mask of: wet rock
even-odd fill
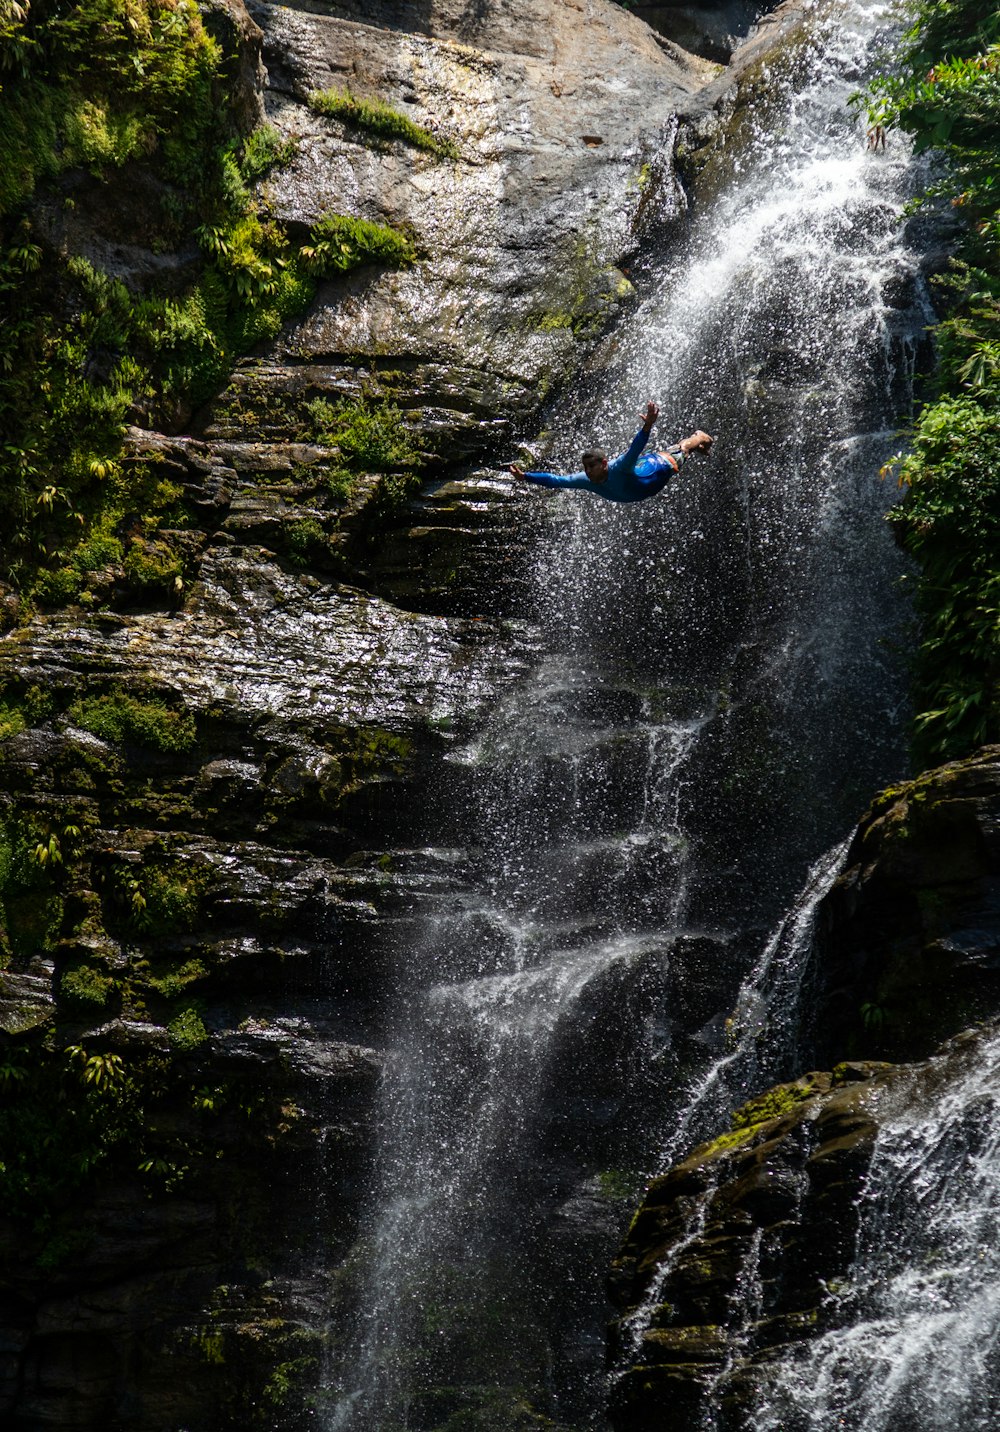
[[[610,1404],[612,1426],[634,1432],[656,1432],[664,1426],[664,1406],[694,1423],[726,1385],[732,1401],[720,1426],[743,1427],[743,1405],[732,1387],[775,1347],[829,1325],[828,1286],[845,1276],[853,1251],[858,1191],[877,1132],[881,1101],[909,1074],[886,1065],[863,1063],[811,1075],[762,1095],[734,1116],[734,1130],[701,1147],[650,1184],[613,1268],[609,1288],[622,1315],[611,1329],[611,1355],[615,1369]]]
[[[323,287],[310,311],[239,368],[184,435],[129,429],[124,463],[148,465],[180,489],[189,527],[147,533],[141,512],[122,514],[122,558],[89,577],[81,608],[38,616],[18,631],[15,595],[1,591],[0,685],[25,726],[0,745],[0,1060],[40,1108],[50,1086],[91,1112],[102,1081],[141,1092],[144,1116],[135,1137],[63,1150],[97,1172],[36,1194],[45,1216],[0,1222],[0,1413],[12,1426],[144,1429],[302,1428],[327,1344],[357,1317],[350,1252],[358,1243],[387,1002],[427,911],[465,917],[461,814],[466,768],[445,759],[539,656],[537,633],[508,614],[521,608],[535,505],[496,471],[558,383],[568,383],[611,318],[633,299],[620,265],[641,244],[670,232],[684,209],[670,157],[675,117],[716,71],[662,41],[620,5],[567,1],[476,7],[454,0],[283,6],[216,0],[202,8],[226,55],[237,130],[266,117],[299,145],[294,163],[267,179],[264,199],[297,238],[330,210],[408,226],[420,256],[408,271],[365,269]],[[99,207],[85,175],[73,175],[36,216],[43,238],[140,287],[154,276],[182,285],[200,258],[146,250],[147,218],[163,197],[145,174],[122,173],[118,205]],[[394,406],[422,451],[423,481],[363,469],[338,477],[339,452],[312,429],[307,405],[317,397]],[[642,1018],[662,975],[656,952],[638,978],[594,991],[578,1107],[562,1111],[565,1130],[597,1108],[607,1135],[623,1090],[607,1086],[600,1049],[629,1019]],[[457,160],[369,139],[309,109],[308,92],[336,83],[397,106],[459,151]],[[600,1187],[566,1195],[562,1236],[609,1225]],[[509,934],[468,922],[455,967],[487,967]],[[635,693],[617,692],[593,726],[634,715]],[[596,1272],[591,1263],[581,1319],[587,1327]]]
[[[844,871],[819,909],[816,934],[817,968],[820,972],[816,1027],[819,1049],[828,1057],[878,1056],[896,1059],[920,1057],[956,1030],[992,1016],[1000,1005],[1000,857],[997,812],[1000,807],[1000,747],[985,747],[967,760],[951,763],[882,793],[860,825],[846,857]]]
[[[299,143],[295,160],[268,180],[268,199],[280,219],[303,230],[329,211],[409,226],[422,256],[411,270],[392,273],[359,272],[325,285],[310,316],[293,326],[267,358],[247,360],[201,421],[207,436],[230,435],[241,408],[295,415],[312,396],[355,396],[367,386],[399,400],[435,454],[448,463],[510,443],[514,422],[536,408],[556,377],[567,378],[630,288],[616,266],[634,245],[637,219],[650,168],[670,169],[669,136],[674,112],[709,77],[705,65],[678,49],[665,54],[651,30],[616,5],[598,5],[582,30],[574,4],[519,5],[516,25],[504,8],[472,21],[466,8],[437,1],[404,34],[390,18],[392,5],[323,7],[254,6],[251,11],[265,33],[268,119]],[[435,157],[396,141],[382,142],[311,110],[307,96],[332,85],[393,106],[457,149],[458,159]]]

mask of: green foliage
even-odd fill
[[[204,979],[208,972],[206,967],[200,960],[191,959],[161,975],[148,977],[149,986],[166,999],[174,999],[192,984]],[[216,1106],[210,1098],[207,1103],[204,1098],[198,1106],[211,1110]]]
[[[3,702],[0,706],[0,743],[4,742],[27,728],[28,723],[24,711],[19,707]]]
[[[328,539],[320,523],[314,518],[306,518],[288,525],[285,529],[284,533],[289,559],[294,565],[304,566],[318,554],[323,553],[328,549]]]
[[[70,706],[68,714],[75,724],[112,743],[133,742],[164,753],[185,753],[193,747],[196,737],[195,718],[188,713],[176,710],[156,700],[143,700],[117,688],[106,694],[80,698]]]
[[[10,212],[44,179],[80,163],[98,169],[120,165],[139,154],[156,157],[166,177],[183,182],[192,172],[191,151],[211,140],[218,127],[210,93],[221,59],[217,44],[205,31],[196,5],[187,0],[169,6],[153,0],[84,0],[67,7],[35,2],[5,6],[0,34],[0,72],[7,71],[2,97],[4,123],[0,127],[0,215]]]
[[[51,954],[61,933],[64,905],[61,892],[62,870],[80,832],[76,825],[67,825],[57,831],[33,814],[11,811],[0,823],[0,949],[22,960],[37,954]]]
[[[91,965],[83,963],[65,971],[60,980],[60,991],[64,998],[77,1003],[103,1008],[107,1003],[116,986],[114,978]]]
[[[308,272],[314,276],[323,278],[367,264],[376,263],[404,266],[415,261],[416,251],[408,237],[395,229],[365,220],[336,214],[329,214],[320,219],[312,230],[309,244],[302,246],[299,252]]]
[[[424,455],[404,423],[402,413],[396,406],[370,394],[364,394],[358,399],[334,403],[322,398],[312,400],[307,406],[311,435],[318,442],[338,449],[349,471],[386,473],[420,468]]]
[[[880,1032],[886,1023],[886,1012],[883,1006],[873,1002],[863,1002],[860,1007],[862,1022],[866,1030]]]
[[[0,1034],[0,1089],[16,1091],[16,1098],[0,1099],[0,1198],[5,1214],[45,1238],[40,1257],[43,1266],[55,1266],[85,1235],[78,1222],[80,1196],[97,1180],[132,1172],[168,1192],[189,1172],[178,1156],[191,1157],[190,1142],[159,1130],[160,1115],[180,1101],[191,1103],[185,1077],[160,1054],[127,1055],[77,1044],[58,1051],[34,1040],[14,1045]]]
[[[135,928],[149,934],[160,936],[182,933],[194,929],[200,916],[202,899],[208,879],[204,872],[185,865],[146,865],[137,871],[131,866],[118,866],[114,870],[110,881],[116,904],[124,908],[130,924]],[[205,973],[204,967],[192,961],[178,989]],[[161,988],[154,980],[150,980],[154,987]],[[164,987],[160,992],[169,993]]]
[[[167,1027],[171,1042],[178,1051],[192,1051],[207,1040],[208,1033],[195,1007],[188,1007],[177,1014]]]
[[[72,566],[81,574],[97,571],[106,566],[116,566],[122,562],[123,548],[119,539],[105,532],[95,531],[77,546],[72,555]]]
[[[124,574],[130,586],[138,592],[147,594],[158,591],[176,591],[181,583],[183,564],[178,554],[166,542],[147,542],[135,540],[130,543],[123,565]]]
[[[959,260],[944,285],[950,312],[937,329],[938,360],[935,388],[918,414],[907,451],[888,465],[907,495],[890,517],[900,540],[921,566],[916,602],[922,628],[915,678],[918,709],[913,750],[920,764],[958,757],[983,742],[1000,740],[1000,333],[1000,12],[970,0],[920,0],[910,7],[913,20],[894,71],[875,80],[868,103],[871,123],[906,128],[914,137],[917,150],[937,149],[944,156],[943,176],[925,198],[948,199],[964,225]]]
[[[307,97],[310,107],[320,114],[336,119],[368,136],[385,141],[397,140],[439,157],[457,159],[461,156],[454,142],[438,137],[383,101],[358,99],[348,90],[331,88],[323,91],[312,91]]]
[[[293,138],[284,140],[273,126],[265,124],[252,132],[244,142],[240,170],[245,181],[252,184],[274,168],[289,164],[298,149],[298,141]]]
[[[142,465],[122,463],[124,424],[169,425],[177,413],[207,400],[227,376],[239,355],[276,335],[285,321],[312,301],[317,279],[366,263],[409,263],[415,255],[410,240],[386,227],[335,214],[323,219],[301,249],[256,205],[250,188],[275,165],[288,162],[296,146],[267,125],[237,140],[217,43],[206,33],[193,0],[88,0],[66,7],[8,2],[0,14],[0,298],[10,316],[0,329],[0,517],[7,535],[4,575],[45,607],[86,598],[86,574],[124,559],[129,583],[141,596],[162,599],[180,576],[177,559],[163,552],[152,562],[147,546],[117,551],[116,524],[141,512],[149,539],[164,514]],[[25,210],[33,191],[74,166],[88,168],[100,187],[127,163],[140,163],[152,182],[138,187],[143,242],[162,252],[200,246],[204,262],[183,291],[135,290],[78,257],[61,258],[40,243]]]
[[[8,1215],[44,1228],[54,1211],[97,1173],[117,1145],[142,1138],[142,1100],[134,1075],[119,1055],[71,1045],[60,1058],[37,1047],[10,1050],[7,1058],[17,1060],[17,1098],[0,1103],[0,1198]]]

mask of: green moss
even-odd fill
[[[731,1129],[705,1144],[698,1151],[699,1158],[710,1158],[748,1142],[767,1124],[789,1112],[818,1092],[819,1086],[810,1078],[777,1086],[748,1101],[731,1115]]]
[[[295,137],[284,139],[272,125],[265,124],[252,132],[244,142],[240,169],[246,182],[254,182],[274,168],[289,164],[298,150],[298,141]]]
[[[80,1004],[104,1008],[117,986],[113,977],[86,963],[64,971],[60,981],[60,991],[64,998]]]
[[[345,215],[329,214],[320,219],[311,232],[309,243],[300,248],[299,253],[308,273],[324,279],[369,263],[404,267],[416,260],[416,251],[410,239],[398,230],[379,224]]]
[[[95,572],[105,567],[121,564],[123,556],[123,547],[119,539],[106,532],[95,531],[76,548],[72,555],[72,564],[79,573]]]
[[[130,586],[138,592],[145,594],[174,591],[182,576],[183,566],[180,556],[164,541],[149,542],[134,540],[130,545],[124,560],[124,574]]]
[[[702,1158],[712,1158],[719,1154],[748,1142],[757,1131],[759,1125],[752,1125],[735,1130],[726,1131],[707,1143],[701,1146],[698,1152]]]
[[[23,689],[19,683],[12,683],[4,688],[0,698],[0,743],[27,728],[36,726],[52,715],[55,709],[55,702],[51,694],[35,685]]]
[[[25,730],[28,724],[24,711],[18,707],[4,703],[0,703],[0,743]]]
[[[380,728],[355,728],[342,731],[339,740],[331,738],[331,747],[338,756],[342,771],[342,789],[347,792],[369,779],[387,774],[398,775],[403,774],[412,752],[412,741]]]
[[[377,140],[388,141],[396,140],[439,157],[458,159],[460,155],[458,148],[452,141],[438,137],[381,100],[365,100],[357,98],[348,90],[331,88],[323,91],[312,91],[307,97],[310,107],[320,114],[335,119]]]
[[[188,1007],[179,1012],[168,1024],[167,1031],[172,1044],[177,1050],[186,1052],[195,1049],[208,1039],[208,1032],[196,1008]]]
[[[79,570],[72,566],[67,566],[56,569],[44,569],[38,573],[31,590],[32,597],[42,605],[57,607],[73,602],[80,595],[81,583]]]
[[[814,1095],[817,1091],[815,1084],[805,1081],[796,1082],[777,1086],[750,1100],[731,1115],[731,1126],[734,1131],[768,1122],[789,1112],[799,1104]]]
[[[107,694],[77,699],[70,707],[68,714],[75,724],[110,742],[118,743],[133,742],[164,753],[181,753],[189,751],[195,743],[196,729],[194,717],[187,713],[180,712],[158,701],[138,699],[118,688]]]
[[[163,974],[147,976],[147,984],[164,998],[173,999],[181,994],[191,985],[205,978],[208,973],[207,967],[198,959],[192,959]]]
[[[157,933],[177,933],[192,930],[200,917],[202,898],[207,878],[203,871],[194,871],[189,868],[154,867],[143,870],[140,884],[145,902],[145,927]]]

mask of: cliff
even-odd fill
[[[649,1187],[612,1272],[611,1292],[622,1313],[613,1333],[613,1357],[619,1369],[612,1400],[612,1425],[634,1432],[664,1428],[679,1414],[693,1425],[710,1409],[718,1427],[735,1430],[753,1425],[779,1365],[801,1364],[813,1344],[850,1326],[857,1314],[858,1264],[874,1235],[858,1240],[862,1216],[875,1201],[872,1154],[892,1126],[910,1127],[909,1146],[915,1165],[944,1149],[941,1178],[954,1180],[950,1200],[961,1201],[964,1123],[975,1116],[963,1104],[963,1085],[990,1077],[1000,1001],[996,978],[996,899],[1000,857],[995,835],[1000,751],[988,746],[966,761],[951,763],[882,793],[858,828],[837,878],[818,907],[812,959],[813,1053],[834,1062],[832,1073],[814,1072],[760,1094],[733,1115],[731,1129],[694,1151]],[[904,1175],[897,1166],[892,1220],[878,1234],[904,1250],[935,1217],[932,1199],[912,1214],[903,1201]],[[918,1133],[931,1110],[950,1110],[955,1128],[921,1154]],[[962,1240],[953,1229],[936,1256],[951,1261]]]
[[[123,515],[100,558],[62,567],[27,621],[11,587],[0,649],[3,967],[1,982],[4,1183],[0,1406],[10,1427],[299,1427],[324,1360],[355,1314],[354,1258],[383,1038],[384,993],[423,916],[462,885],[458,828],[462,774],[441,761],[536,655],[531,625],[508,619],[521,602],[528,505],[495,470],[533,429],[546,396],[573,377],[632,290],[622,265],[680,221],[682,203],[670,156],[675,113],[715,69],[665,42],[619,6],[596,0],[472,7],[459,4],[206,5],[204,22],[223,49],[233,129],[245,135],[265,116],[294,157],[260,181],[259,204],[301,241],[328,212],[405,227],[417,261],[400,270],[368,265],[323,282],[307,312],[251,351],[206,404],[176,404],[168,432],[130,427],[120,468],[169,495]],[[155,275],[190,275],[196,256],[162,252],[159,188],[135,161],[99,181],[82,165],[37,188],[29,212],[46,263],[78,256],[137,292]],[[332,89],[392,105],[438,143],[431,151],[319,112],[308,96]],[[335,418],[347,410],[364,431],[353,449]]]

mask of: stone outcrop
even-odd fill
[[[972,757],[927,772],[880,795],[860,825],[845,859],[845,869],[818,910],[815,960],[817,1057],[837,1059],[858,1054],[896,1059],[921,1058],[957,1030],[993,1016],[1000,1007],[1000,913],[996,907],[1000,881],[1000,838],[997,823],[1000,800],[1000,747],[984,747]]]
[[[993,1037],[1000,998],[996,894],[1000,865],[996,815],[1000,805],[1000,749],[988,746],[967,760],[951,763],[882,793],[859,826],[836,882],[818,906],[808,1001],[813,1010],[812,1053],[836,1062],[832,1073],[813,1073],[759,1095],[733,1116],[733,1128],[698,1149],[650,1185],[614,1267],[610,1291],[622,1314],[613,1331],[612,1424],[629,1432],[660,1432],[678,1418],[693,1426],[710,1406],[719,1428],[739,1432],[753,1425],[753,1395],[777,1357],[799,1342],[835,1327],[843,1313],[832,1291],[845,1282],[855,1253],[858,1209],[872,1148],[882,1120],[957,1083],[980,1056],[983,1042]]]
[[[712,68],[678,50],[666,53],[648,27],[616,5],[528,2],[474,13],[465,5],[438,0],[398,25],[389,6],[251,6],[264,34],[268,118],[299,146],[292,162],[266,183],[266,198],[276,216],[292,228],[308,229],[325,212],[342,212],[409,228],[421,258],[398,274],[363,273],[325,287],[313,311],[264,358],[242,363],[230,386],[198,421],[209,437],[245,432],[245,413],[273,401],[286,414],[301,397],[352,391],[361,381],[397,398],[444,463],[475,454],[492,461],[558,380],[565,381],[632,287],[620,268],[651,228],[676,221],[682,203],[671,171],[674,116],[706,79]],[[309,108],[309,95],[332,87],[391,104],[453,148],[457,159],[425,153],[398,141],[381,142]]]
[[[748,1432],[754,1425],[755,1396],[766,1389],[776,1364],[813,1339],[851,1320],[850,1274],[856,1253],[861,1196],[880,1128],[901,1111],[941,1099],[982,1059],[983,1044],[996,1037],[996,1026],[958,1036],[927,1061],[906,1065],[854,1061],[773,1089],[735,1113],[733,1130],[696,1150],[650,1186],[613,1269],[610,1292],[623,1314],[612,1330],[612,1355],[617,1360],[610,1401],[612,1426],[624,1432],[665,1432],[670,1426],[699,1426],[708,1414],[720,1432]]]

